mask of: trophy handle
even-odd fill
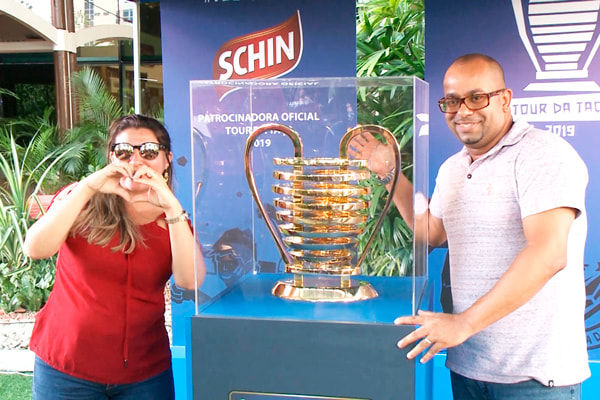
[[[252,161],[251,152],[255,141],[263,132],[275,130],[285,134],[292,140],[294,147],[294,157],[301,158],[303,153],[303,145],[298,133],[292,129],[284,125],[275,123],[271,123],[262,125],[255,129],[249,136],[246,143],[244,159],[245,171],[246,177],[253,197],[262,216],[265,221],[270,232],[275,242],[279,252],[282,258],[287,265],[292,264],[291,256],[286,252],[284,243],[279,235],[276,227],[269,217],[259,195],[252,168]]]
[[[374,132],[384,136],[389,143],[391,142],[393,148],[395,161],[394,167],[395,169],[391,187],[385,203],[372,234],[369,238],[357,262],[356,268],[360,268],[376,234],[376,232],[380,229],[386,214],[393,200],[393,196],[401,169],[400,146],[395,136],[387,129],[378,125],[357,125],[357,126],[347,131],[340,141],[340,158],[348,158],[347,153],[348,145],[355,136],[364,132]]]

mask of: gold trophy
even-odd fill
[[[302,141],[298,133],[284,125],[274,123],[260,126],[249,135],[245,149],[245,171],[251,192],[261,214],[265,221],[285,264],[285,271],[294,274],[291,279],[278,281],[272,289],[273,294],[285,299],[321,302],[348,302],[378,297],[375,289],[367,282],[350,278],[361,273],[361,265],[375,235],[371,235],[360,255],[358,255],[358,239],[367,220],[369,203],[363,197],[369,193],[369,188],[359,183],[370,177],[367,160],[348,159],[347,152],[349,143],[356,136],[364,132],[370,132],[392,144],[395,158],[395,170],[390,193],[394,191],[400,169],[400,152],[397,140],[388,129],[375,125],[359,125],[347,131],[340,141],[340,158],[304,158]],[[272,177],[282,182],[273,185],[273,192],[281,196],[274,199],[278,224],[278,230],[269,217],[259,195],[253,173],[251,153],[256,139],[262,134],[269,131],[278,131],[290,138],[294,147],[294,158],[273,158],[274,165],[287,167],[287,170],[275,170]],[[381,214],[378,218],[374,232],[378,232],[393,197],[388,195]]]

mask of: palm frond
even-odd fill
[[[100,76],[92,69],[87,67],[71,74],[71,83],[75,91],[79,106],[80,118],[85,122],[97,123],[103,126],[108,127],[113,120],[123,115],[123,109],[115,97],[107,90],[104,82]]]

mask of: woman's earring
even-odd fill
[[[167,170],[165,170],[162,175],[164,180],[166,181],[164,182],[168,182],[169,180],[169,174]]]

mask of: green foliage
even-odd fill
[[[378,77],[391,76],[417,77],[424,78],[424,0],[364,0],[357,3],[357,76],[362,77],[374,76]],[[400,144],[402,155],[401,165],[403,174],[411,178],[413,161],[412,143],[413,133],[412,129],[413,117],[412,109],[413,93],[411,86],[401,86],[393,89],[380,88],[359,92],[358,111],[358,120],[365,124],[374,124],[384,126],[392,132]],[[363,274],[383,276],[403,276],[411,273],[413,261],[412,246],[412,233],[393,205],[385,215],[381,230],[377,231],[362,265]],[[376,218],[380,215],[388,195],[386,189],[373,177],[365,183],[372,190],[368,198],[372,202],[369,210],[370,216],[359,242],[359,253],[363,250],[368,240],[375,230]]]
[[[71,81],[77,100],[79,112],[80,124],[65,133],[62,140],[76,147],[76,152],[63,164],[63,171],[69,182],[79,180],[106,165],[106,156],[105,152],[108,129],[112,121],[124,115],[123,110],[116,99],[107,89],[101,77],[92,69],[87,67],[71,74]]]
[[[357,76],[413,76],[424,77],[424,0],[366,0],[357,2]]]
[[[99,128],[107,128],[113,120],[119,118],[124,114],[123,109],[117,100],[106,88],[106,86],[99,74],[89,67],[86,67],[71,74],[71,83],[74,89],[77,100],[80,117],[83,124],[95,126]]]
[[[63,141],[75,147],[71,157],[65,160],[61,168],[64,176],[65,183],[79,180],[106,165],[106,145],[108,138],[108,130],[111,122],[123,116],[125,112],[117,100],[108,90],[100,75],[93,68],[86,67],[71,74],[71,82],[74,89],[78,104],[80,123],[75,127],[64,133]],[[163,120],[163,108],[156,109],[154,117]],[[133,109],[128,111],[133,114]]]
[[[69,183],[83,178],[106,164],[105,148],[108,128],[111,121],[123,115],[123,111],[117,101],[107,90],[99,75],[91,68],[85,68],[71,75],[71,82],[78,100],[81,124],[60,135],[54,117],[52,108],[25,118],[13,119],[0,119],[0,233],[0,309],[11,311],[20,307],[34,311],[38,311],[47,299],[54,280],[56,257],[40,260],[31,260],[23,253],[23,240],[30,225],[34,222],[30,217],[30,206],[39,201],[38,194],[52,193]],[[17,94],[1,88],[0,93],[20,98]]]
[[[0,95],[5,94],[18,99],[18,95],[15,93],[9,90],[4,88],[0,88]]]
[[[0,123],[0,153],[5,157],[12,157],[14,140],[18,157],[24,161],[23,170],[31,174],[31,180],[35,182],[40,181],[40,177],[45,174],[39,193],[51,193],[61,186],[63,180],[60,169],[62,162],[51,170],[47,171],[40,167],[42,161],[51,153],[57,155],[63,153],[70,157],[72,150],[70,145],[62,144],[58,137],[56,124],[52,120],[52,109],[47,109],[41,116],[34,115],[24,119],[4,120]],[[22,156],[27,152],[27,157]]]
[[[377,231],[363,265],[363,269],[367,268],[367,274],[380,276],[405,276],[411,272],[413,259],[412,252],[412,233],[400,216],[396,209],[390,209],[388,216],[384,219],[381,228]],[[370,182],[373,188],[368,198],[371,202],[369,213],[369,222],[363,234],[367,238],[374,233],[375,221],[381,214],[381,210],[386,199],[386,190],[384,186]],[[359,251],[363,250],[366,241],[361,241],[359,245]]]
[[[54,260],[50,259],[35,261],[26,256],[23,250],[24,237],[31,223],[30,212],[31,204],[36,201],[37,195],[45,179],[53,169],[68,152],[52,152],[44,156],[34,164],[31,160],[36,153],[37,136],[25,149],[19,146],[11,134],[9,141],[10,145],[8,155],[0,153],[0,168],[4,181],[0,189],[0,261],[0,308],[6,311],[12,311],[20,307],[30,310],[38,310],[44,303],[48,296],[54,280]]]
[[[59,136],[56,123],[53,119],[53,110],[49,107],[43,113],[20,119],[0,120],[0,215],[0,288],[0,309],[11,311],[20,307],[34,311],[39,310],[47,299],[54,280],[54,268],[56,257],[40,260],[31,260],[23,253],[23,240],[30,225],[34,222],[30,217],[30,206],[38,201],[38,194],[52,193],[69,183],[80,179],[106,164],[105,147],[109,123],[123,114],[122,110],[114,98],[109,94],[99,76],[90,68],[72,74],[72,84],[77,95],[81,112],[81,124]],[[3,89],[4,94],[16,95]]]
[[[51,109],[56,102],[55,90],[54,85],[40,84],[28,84],[23,83],[15,85],[15,91],[16,97],[20,100],[17,104],[17,115],[21,116],[25,118],[30,115],[42,115],[49,109]]]
[[[375,234],[362,265],[362,272],[367,275],[390,276],[404,276],[412,272],[412,233],[393,204],[385,215],[380,229],[375,231],[377,220],[382,213],[388,194],[385,186],[379,183],[376,177],[372,177],[364,183],[370,188],[370,194],[365,198],[370,202],[369,215],[364,231],[359,239],[358,251],[362,254],[371,235]],[[412,101],[413,91],[411,86],[387,87],[373,88],[359,96],[358,109],[359,120],[364,124],[380,125],[389,129],[397,139],[402,149],[401,162],[402,173],[412,177]],[[379,139],[385,142],[385,137]]]

